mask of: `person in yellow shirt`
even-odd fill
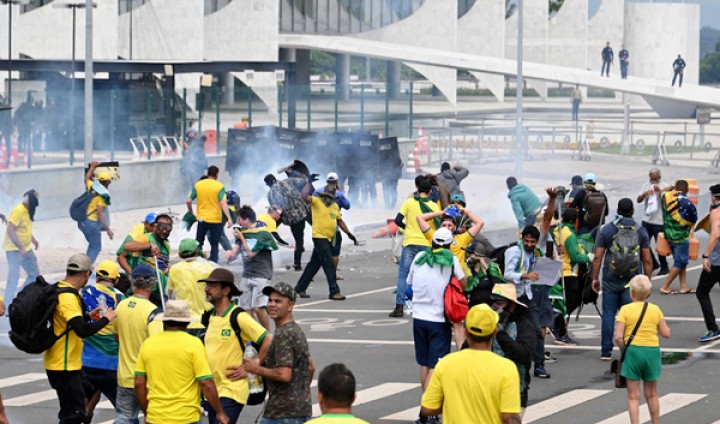
[[[318,391],[317,398],[323,415],[307,422],[309,424],[368,424],[367,422],[353,416],[351,407],[356,395],[356,384],[354,374],[343,364],[339,363],[335,363],[327,366],[320,372],[318,380]]]
[[[127,252],[125,248],[126,243],[135,239],[144,234],[148,234],[154,231],[155,222],[158,214],[154,212],[151,212],[146,215],[143,222],[135,225],[123,241],[116,253],[117,257],[117,261],[120,266],[126,273],[131,274],[133,269],[139,262],[140,252]]]
[[[671,331],[667,324],[663,313],[657,305],[647,302],[652,286],[649,278],[644,275],[637,275],[629,281],[631,303],[622,307],[616,319],[614,340],[617,346],[623,352],[622,369],[617,371],[627,379],[627,390],[628,406],[631,424],[639,424],[640,381],[642,381],[644,395],[646,399],[652,423],[658,424],[660,415],[660,407],[657,388],[662,368],[658,334],[665,338],[670,338]],[[631,340],[631,336],[637,326],[637,331]]]
[[[3,246],[6,252],[8,271],[4,298],[8,305],[12,302],[15,296],[20,275],[20,267],[28,274],[23,286],[35,280],[40,273],[36,256],[32,249],[33,245],[37,251],[39,244],[33,233],[33,224],[35,211],[39,203],[39,194],[34,190],[30,190],[24,194],[23,201],[13,208],[7,221],[7,228]]]
[[[202,319],[207,325],[204,341],[209,363],[223,409],[232,423],[236,422],[249,396],[247,374],[242,367],[244,348],[250,342],[257,347],[259,359],[263,361],[272,338],[266,329],[254,320],[251,315],[233,304],[230,298],[242,294],[235,285],[233,273],[226,269],[218,268],[207,277],[198,281],[198,283],[205,283],[204,288],[208,301],[212,303],[213,309],[205,314]],[[210,424],[217,422],[214,410],[206,403],[204,406],[208,414]],[[240,333],[233,334],[238,327]],[[235,325],[230,321],[235,319]]]
[[[337,283],[335,266],[333,259],[331,246],[336,234],[338,222],[342,218],[336,200],[336,193],[332,190],[321,192],[318,197],[309,194],[312,187],[308,182],[302,192],[305,201],[311,206],[313,251],[311,257],[295,287],[296,294],[303,298],[310,298],[306,291],[312,279],[322,266],[328,284],[330,300],[345,300],[346,298],[341,292]]]
[[[484,303],[470,309],[465,322],[466,334],[469,348],[445,356],[438,363],[421,400],[421,415],[434,416],[442,413],[443,423],[450,424],[482,423],[487,424],[507,424],[520,423],[520,390],[518,370],[513,362],[496,354],[491,351],[492,341],[498,331],[497,325],[499,320],[499,315]]]
[[[110,204],[110,196],[108,190],[111,180],[111,175],[107,172],[100,172],[95,180],[93,180],[95,169],[99,166],[99,162],[91,162],[84,179],[85,189],[93,193],[92,199],[88,205],[86,213],[86,218],[82,221],[78,222],[78,226],[88,243],[86,254],[90,257],[91,261],[94,263],[102,248],[102,239],[101,234],[104,230],[108,236],[112,241],[114,234],[109,225],[106,213],[106,209]]]
[[[287,242],[279,236],[277,228],[281,222],[282,208],[277,205],[271,205],[268,209],[267,213],[260,214],[257,218],[258,222],[262,222],[267,227],[267,231],[271,233],[273,237],[280,246],[288,247],[294,250],[295,245]]]
[[[197,284],[198,281],[209,276],[217,266],[215,263],[208,261],[202,257],[199,244],[196,240],[188,238],[181,241],[179,247],[179,255],[182,261],[170,267],[168,285],[169,297],[187,301],[190,306],[192,316],[199,318],[205,311],[210,310],[212,306],[207,300],[202,287]],[[198,322],[191,322],[188,326],[188,333],[199,336],[204,332],[204,326]]]
[[[198,320],[191,316],[189,305],[184,300],[169,300],[165,311],[154,318],[163,323],[164,331],[149,337],[142,343],[135,368],[135,394],[146,417],[146,424],[174,424],[197,423],[202,419],[202,410],[200,403],[200,393],[216,413],[216,422],[226,424],[230,422],[221,405],[203,345],[199,338],[192,336],[185,331],[189,323]]]
[[[92,263],[89,257],[83,254],[77,254],[70,257],[67,264],[65,278],[58,282],[58,302],[53,315],[53,327],[57,340],[43,355],[44,365],[50,386],[56,391],[60,405],[58,416],[60,422],[74,423],[89,422],[86,412],[86,402],[93,394],[92,386],[83,375],[82,364],[83,338],[92,336],[109,324],[117,315],[110,307],[99,320],[89,323],[83,310],[79,290],[86,285],[92,272]]]
[[[218,181],[219,168],[215,166],[209,166],[207,173],[207,178],[200,179],[194,186],[186,201],[188,212],[194,216],[193,207],[193,201],[196,200],[197,204],[197,213],[196,215],[198,223],[196,235],[196,239],[202,247],[204,243],[206,234],[208,236],[210,245],[210,251],[209,260],[217,263],[219,256],[219,245],[223,230],[223,213],[227,221],[227,227],[231,228],[233,224],[232,217],[228,208],[226,191],[224,185]]]
[[[137,423],[140,410],[140,406],[134,392],[134,368],[141,345],[149,336],[162,331],[161,323],[153,320],[160,309],[148,299],[156,284],[156,274],[148,264],[139,264],[132,272],[132,283],[133,295],[121,301],[116,309],[119,316],[114,322],[113,330],[118,340],[119,345],[116,402],[115,407],[116,417],[115,424],[126,424]]]
[[[419,176],[415,178],[416,193],[405,201],[394,220],[398,227],[404,229],[403,247],[399,262],[396,290],[395,305],[394,309],[388,316],[398,318],[404,316],[403,307],[407,298],[407,276],[413,260],[418,253],[427,249],[431,244],[426,238],[418,224],[417,216],[424,213],[435,212],[439,210],[438,204],[429,198],[432,188],[430,181],[424,176]],[[433,222],[433,227],[438,228],[440,223]]]

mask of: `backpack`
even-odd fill
[[[599,316],[602,317],[602,314],[597,304],[600,295],[592,289],[592,276],[591,265],[586,272],[580,276],[579,280],[581,291],[581,301],[577,309],[577,312],[575,320],[578,321],[584,305],[593,304]]]
[[[229,319],[234,333],[239,342],[243,355],[245,351],[245,345],[242,340],[241,335],[241,330],[237,321],[239,314],[245,312],[245,310],[237,305],[231,312]],[[265,400],[268,385],[266,379],[263,377],[263,391],[259,393],[250,393],[246,405],[257,405],[262,404]],[[215,311],[212,309],[208,311],[205,311],[201,317],[201,324],[207,329],[210,322],[210,318]],[[253,343],[255,348],[259,352],[259,347]]]
[[[518,245],[517,241],[504,245],[496,248],[491,252],[490,257],[492,259],[496,262],[504,276],[505,270],[505,253],[508,248]]]
[[[612,272],[619,277],[624,278],[633,276],[637,274],[640,268],[640,250],[639,239],[635,225],[630,226],[617,224],[617,232],[613,237],[612,245],[610,248],[610,258],[609,267]]]
[[[453,323],[459,323],[463,321],[467,315],[469,310],[468,304],[468,300],[457,278],[453,275],[450,279],[449,283],[446,287],[444,295],[444,306],[446,318]]]
[[[81,310],[85,310],[81,297],[77,291],[69,287],[58,288],[57,284],[48,284],[42,276],[38,276],[36,280],[24,287],[9,306],[9,316],[10,328],[9,337],[11,341],[18,349],[31,354],[39,354],[53,346],[56,341],[64,336],[71,330],[70,326],[61,334],[56,336],[54,329],[54,313],[58,304],[58,294],[63,293],[72,293],[76,295],[81,305]]]
[[[586,189],[582,207],[585,212],[584,217],[584,225],[589,228],[594,228],[600,225],[604,220],[607,203],[605,195],[601,192],[596,190],[592,191]]]
[[[90,203],[98,194],[92,190],[86,190],[85,192],[73,200],[69,208],[69,214],[72,219],[77,222],[81,222],[85,220],[88,216],[94,212],[93,210],[88,214],[87,210]]]

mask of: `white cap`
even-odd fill
[[[338,176],[337,173],[333,172],[329,172],[327,176],[326,181],[336,181],[338,180]]]
[[[444,228],[440,228],[434,233],[433,240],[434,243],[441,246],[445,246],[451,244],[453,240],[453,236],[449,229],[442,227]]]

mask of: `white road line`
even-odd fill
[[[35,393],[11,398],[3,400],[6,407],[9,406],[15,407],[26,406],[50,400],[53,400],[57,398],[55,390],[46,390]]]
[[[352,406],[356,406],[394,395],[420,387],[420,383],[385,383],[366,389],[362,390],[356,393],[356,399]],[[321,412],[319,404],[313,404],[313,416],[319,416]]]
[[[96,405],[96,409],[108,409],[113,410],[115,409],[111,402],[107,399],[100,402]]]
[[[4,388],[27,383],[33,382],[41,380],[45,380],[48,376],[44,373],[27,373],[11,377],[5,378],[0,379],[0,388]]]
[[[659,280],[663,280],[667,278],[667,275],[659,275],[652,277],[653,282],[654,281]],[[703,265],[701,264],[702,265],[697,265],[692,267],[686,268],[687,271],[691,271],[699,269],[702,269]]]
[[[714,346],[720,345],[720,339],[709,343],[705,344],[701,347],[695,349],[694,351],[699,352],[703,352],[711,350],[711,348],[716,347]]]
[[[396,421],[400,421],[413,422],[419,417],[420,407],[419,405],[414,407],[385,416],[380,418],[380,420]]]
[[[379,289],[363,292],[351,294],[346,296],[348,299],[358,297],[364,296],[377,293],[388,291],[395,289],[395,287],[388,287]],[[302,307],[311,306],[319,304],[323,304],[333,302],[338,302],[333,300],[327,299],[322,300],[313,301],[306,303],[300,304],[296,304],[294,308],[297,310]]]
[[[704,319],[701,317],[685,317],[665,316],[666,321],[685,322],[704,322]],[[598,320],[602,318],[597,315],[581,315],[580,318],[583,319],[596,319]],[[570,321],[571,324],[576,321],[574,317]],[[716,319],[716,321],[720,322],[720,319]]]
[[[601,390],[580,389],[573,390],[551,398],[528,407],[523,418],[523,423],[530,423],[552,415],[580,404],[594,399],[613,391],[611,390]]]
[[[692,394],[672,393],[661,397],[660,400],[660,416],[661,416],[682,408],[703,398],[707,397],[707,394]],[[627,412],[623,412],[600,422],[595,424],[626,424],[629,420]],[[639,417],[639,423],[646,423],[650,421],[649,413],[647,408],[647,404],[644,404],[639,407],[640,412]]]
[[[99,423],[100,424],[114,424],[115,420],[116,419],[113,419]],[[140,422],[143,422],[142,417],[143,419],[144,415],[142,412],[140,412],[139,417],[140,418]]]

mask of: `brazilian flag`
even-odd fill
[[[267,227],[253,227],[253,228],[242,230],[242,233],[246,240],[251,251],[255,252],[263,250],[268,250],[273,251],[279,249],[271,233],[267,229]]]

